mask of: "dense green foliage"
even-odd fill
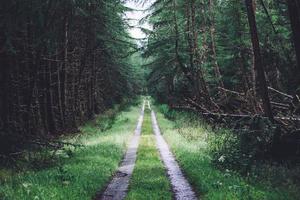
[[[259,118],[254,118],[255,122],[251,123],[257,125],[253,129],[235,132],[221,129],[222,130],[216,130],[216,134],[211,134],[209,142],[210,144],[210,150],[212,158],[215,164],[223,169],[230,168],[240,172],[243,174],[247,174],[251,169],[253,167],[258,164],[263,160],[270,161],[272,157],[272,151],[274,150],[273,141],[274,135],[276,130],[273,125],[268,122],[264,122]],[[261,131],[256,131],[258,126]],[[219,162],[220,159],[224,160],[224,162]]]
[[[245,3],[239,0],[230,1],[212,0],[195,0],[191,1],[175,0],[164,1],[158,0],[151,7],[152,13],[149,17],[150,22],[153,26],[153,31],[150,32],[144,55],[152,60],[147,64],[151,69],[148,79],[151,93],[162,102],[177,103],[188,97],[193,98],[198,95],[197,83],[199,86],[201,95],[210,95],[215,98],[223,92],[216,87],[221,87],[240,92],[248,92],[253,86],[253,56]],[[270,0],[254,1],[256,14],[256,20],[264,66],[269,87],[270,86],[295,95],[298,85],[296,81],[297,67],[288,12],[287,3]],[[210,94],[205,94],[206,86]]]

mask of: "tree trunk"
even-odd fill
[[[271,108],[268,92],[265,74],[264,68],[262,64],[262,59],[260,49],[256,23],[255,14],[252,0],[245,0],[247,11],[248,20],[250,29],[252,45],[253,46],[254,62],[254,67],[255,73],[257,77],[258,87],[258,92],[259,92],[262,99],[264,113],[272,122],[273,120],[273,114]]]
[[[57,75],[57,95],[59,111],[60,119],[61,123],[61,127],[63,130],[65,126],[64,121],[63,102],[62,104],[63,101],[62,96],[62,86],[63,82],[61,80],[62,72],[61,74],[62,68],[63,63],[57,62],[57,71],[56,69]],[[58,60],[58,51],[56,48],[56,60]]]
[[[8,128],[9,110],[9,105],[8,101],[9,101],[8,97],[9,85],[9,75],[10,77],[9,66],[8,60],[8,55],[5,54],[7,53],[1,53],[0,56],[1,54],[0,60],[3,65],[0,69],[0,113],[1,120],[0,123],[0,129],[6,130],[7,126]]]
[[[51,87],[52,81],[51,64],[52,63],[48,62],[45,72],[46,72],[45,76],[46,86],[46,92],[47,112],[48,126],[50,133],[54,133],[56,130],[56,126],[54,117],[53,106],[53,102],[52,85]]]
[[[298,81],[297,79],[296,82],[298,85],[300,82],[300,2],[297,0],[287,0],[288,9],[291,25],[293,37],[294,45],[296,54],[297,66],[296,71],[298,75],[294,77],[298,77]]]
[[[68,64],[68,45],[69,41],[68,36],[69,23],[68,14],[66,14],[64,18],[64,31],[63,50],[63,62],[61,72],[61,87],[60,91],[61,97],[59,101],[61,102],[59,102],[61,109],[61,114],[63,117],[64,118],[62,122],[64,127],[66,122],[65,123],[67,104],[67,83],[68,79],[67,75],[68,68],[67,70]]]
[[[195,59],[197,66],[197,73],[196,71],[197,77],[195,78],[199,79],[198,83],[199,82],[206,102],[212,109],[214,104],[210,96],[209,89],[207,84],[204,78],[204,74],[202,66],[207,60],[206,53],[207,55],[207,41],[206,30],[207,30],[206,26],[205,11],[205,6],[204,8],[205,3],[204,1],[200,2],[202,3],[202,7],[201,9],[203,21],[202,26],[203,31],[202,32],[202,40],[203,52],[199,52],[198,41],[197,37],[195,13],[196,12],[195,1],[193,1],[193,3],[191,7],[192,19],[192,24],[194,39],[193,43],[194,43],[195,54],[196,59]]]
[[[215,77],[217,78],[219,86],[223,88],[224,88],[224,84],[222,78],[219,66],[217,60],[216,48],[215,41],[215,24],[214,9],[214,0],[209,0],[209,6],[211,22],[210,27],[211,45],[212,56],[212,60],[214,69]],[[226,94],[224,91],[223,95],[226,96]]]
[[[173,8],[173,18],[175,34],[175,56],[176,64],[178,64],[185,76],[187,78],[191,85],[195,84],[194,83],[193,80],[191,76],[191,73],[189,72],[187,67],[182,63],[179,53],[179,34],[177,18],[176,13],[177,5],[176,0],[173,0],[172,4]]]

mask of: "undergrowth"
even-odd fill
[[[158,106],[158,118],[163,134],[188,178],[203,199],[258,199],[300,199],[300,167],[294,166],[293,167],[282,164],[272,162],[268,159],[264,160],[258,158],[266,158],[261,154],[268,153],[267,149],[271,136],[267,134],[263,136],[253,135],[246,133],[237,134],[227,129],[221,128],[216,128],[212,129],[208,124],[204,122],[196,115],[192,113],[182,112],[171,110],[170,111],[166,105]]]

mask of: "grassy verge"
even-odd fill
[[[128,200],[147,200],[152,199],[156,200],[161,199],[172,199],[172,194],[170,184],[166,174],[164,166],[162,162],[159,157],[159,153],[157,149],[156,150],[155,138],[152,131],[150,112],[146,109],[142,129],[142,135],[140,141],[138,152],[137,159],[134,171],[132,177],[130,181],[129,190],[128,194],[126,198]]]
[[[108,128],[98,121],[107,115],[111,115],[111,110],[101,116],[93,123],[91,122],[81,127],[81,134],[68,140],[75,141],[84,146],[72,151],[62,152],[58,152],[57,158],[53,164],[37,169],[24,169],[18,172],[13,170],[4,169],[0,169],[0,199],[5,200],[52,200],[79,199],[77,200],[91,199],[97,191],[104,187],[118,166],[126,147],[126,143],[132,134],[135,127],[139,113],[139,107],[133,107],[128,110],[117,114],[114,118],[114,123]]]
[[[288,178],[279,177],[281,173],[273,173],[273,178],[264,179],[257,177],[245,177],[241,176],[230,169],[222,171],[214,167],[211,161],[207,148],[208,147],[207,140],[209,134],[212,134],[210,130],[200,123],[189,123],[188,120],[183,117],[174,121],[167,120],[161,113],[157,113],[158,121],[164,137],[170,146],[184,172],[191,183],[200,195],[201,199],[218,200],[238,200],[242,199],[265,200],[277,200],[300,199],[299,187],[294,184],[288,182]],[[269,181],[274,179],[281,183],[277,185],[273,181]]]

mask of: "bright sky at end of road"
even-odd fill
[[[147,9],[152,4],[154,0],[148,0],[147,2],[143,3],[137,3],[133,1],[135,0],[132,0],[125,3],[125,6],[136,10],[136,11],[125,12],[125,16],[128,20],[128,22],[132,27],[128,30],[129,32],[131,37],[138,39],[142,39],[146,37],[146,36],[139,27],[142,27],[146,29],[150,29],[151,30],[152,28],[150,24],[146,22],[142,24],[139,24],[139,21],[145,17],[149,12],[143,10]]]

